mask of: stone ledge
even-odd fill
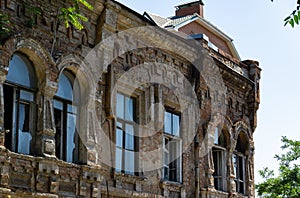
[[[134,184],[137,182],[135,181],[143,182],[147,180],[147,178],[143,176],[139,176],[122,173],[116,172],[114,174],[114,179],[123,182]]]
[[[168,181],[161,181],[160,183],[160,187],[164,189],[165,188],[166,188],[171,191],[174,192],[181,192],[181,189],[183,186],[184,185],[178,182]]]
[[[229,197],[229,193],[227,192],[220,191],[213,188],[202,188],[201,190],[201,194],[203,197],[218,198],[227,198]]]
[[[112,187],[109,187],[107,193],[107,187],[105,186],[100,186],[102,187],[101,194],[103,195],[105,195],[109,194],[109,196],[118,196],[122,197],[139,198],[150,198],[148,197],[157,198],[163,198],[164,196],[159,195],[150,193],[138,192],[130,190],[120,189]]]

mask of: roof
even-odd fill
[[[146,13],[145,11],[144,16],[147,15],[146,17],[159,26],[162,26],[160,27],[164,26],[164,24],[168,22],[168,19],[166,18],[164,18],[160,16],[147,12]]]
[[[165,26],[173,26],[174,28],[187,21],[191,20],[197,16],[194,15],[189,15],[185,16],[177,17],[177,16],[169,18],[168,23],[165,24]]]
[[[234,45],[233,44],[233,39],[223,32],[222,31],[207,20],[202,17],[198,14],[196,13],[192,15],[180,16],[175,16],[167,18],[165,18],[145,12],[144,15],[146,17],[153,22],[159,26],[163,28],[171,29],[169,28],[171,28],[178,31],[179,29],[180,28],[186,25],[195,21],[196,22],[203,26],[210,31],[221,38],[221,39],[225,41],[230,49],[231,53],[233,54],[234,58],[237,58],[238,60],[242,60],[241,59]]]

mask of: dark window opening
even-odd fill
[[[3,87],[4,95],[4,125],[5,129],[10,131],[5,135],[5,146],[12,151],[24,154],[34,154],[35,136],[36,106],[35,102],[36,82],[34,67],[28,59],[28,58],[23,55],[17,52],[12,58],[9,64],[9,71],[7,75],[6,80]]]

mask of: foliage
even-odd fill
[[[80,6],[81,5],[91,10],[93,9],[93,6],[86,1],[88,0],[71,0],[71,4],[70,7],[62,7],[58,8],[57,19],[62,19],[66,28],[69,28],[71,24],[75,29],[81,30],[84,28],[81,22],[85,22],[89,20],[81,13]],[[26,25],[31,28],[34,24],[34,16],[37,15],[41,15],[43,10],[43,8],[37,7],[32,5],[28,0],[24,0],[23,3],[24,7],[29,15],[28,21],[27,19],[26,21]],[[8,15],[0,13],[0,34],[4,34],[9,32],[10,31],[9,26],[10,23]]]
[[[283,145],[281,146],[282,150],[287,151],[283,154],[279,155],[275,155],[275,157],[279,162],[279,175],[277,176],[274,175],[274,171],[267,168],[259,171],[259,174],[264,178],[264,182],[257,185],[256,186],[257,191],[259,196],[267,198],[300,198],[300,166],[299,162],[300,158],[300,141],[291,140],[286,137],[282,137],[282,141]]]
[[[82,14],[80,11],[80,4],[81,4],[91,10],[93,9],[93,6],[89,4],[86,0],[72,0],[73,3],[72,6],[65,8],[60,8],[60,12],[59,17],[63,19],[64,23],[66,28],[70,27],[70,23],[72,25],[79,30],[81,30],[84,28],[81,22],[85,22],[89,20],[84,16]]]
[[[296,9],[292,11],[292,12],[289,16],[284,19],[284,26],[286,26],[288,24],[292,25],[290,26],[294,28],[295,24],[299,25],[300,21],[300,0],[297,0],[297,5]],[[272,2],[274,1],[272,0],[271,0]]]
[[[23,5],[24,5],[25,8],[29,15],[29,19],[26,20],[26,25],[29,27],[33,27],[33,26],[35,22],[34,16],[37,15],[41,15],[42,13],[42,9],[38,7],[33,6],[26,0]]]
[[[6,14],[0,13],[0,35],[6,34],[10,32],[9,23],[10,25],[9,16]]]

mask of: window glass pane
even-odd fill
[[[117,122],[117,128],[123,129],[122,124],[123,123]]]
[[[233,155],[232,161],[233,159],[234,173],[236,179],[237,177],[237,156],[235,155]]]
[[[26,104],[20,104],[19,107],[19,119],[18,140],[18,152],[21,153],[26,154],[30,154],[30,148],[32,137],[32,136],[29,130],[30,118],[29,120],[30,114],[30,106]]]
[[[63,114],[62,109],[56,109],[55,107],[54,112],[55,123],[56,131],[55,136],[56,156],[61,159],[62,159],[62,144],[63,146],[62,139],[63,121]],[[59,105],[61,103],[57,101],[56,101]],[[62,104],[61,105],[62,107]]]
[[[219,138],[219,129],[217,128],[215,128],[214,137],[214,144],[219,144],[219,140],[218,142]]]
[[[63,103],[57,100],[53,100],[53,104],[55,109],[63,110]]]
[[[119,129],[117,129],[116,134],[116,146],[117,146],[122,148],[123,144],[123,131]]]
[[[68,113],[67,118],[67,124],[66,141],[66,161],[69,162],[73,162],[73,157],[75,146],[75,142],[76,142],[75,138],[76,124],[76,115],[75,115]]]
[[[170,134],[172,134],[172,130],[171,123],[172,125],[171,120],[171,113],[167,112],[165,112],[164,121],[164,132]]]
[[[64,99],[71,101],[73,100],[73,86],[71,80],[66,76],[65,71],[63,71],[60,76],[59,79],[58,90],[56,94],[56,96],[58,96]]]
[[[169,148],[170,157],[170,161],[171,163],[177,159],[179,157],[177,151],[177,142],[174,140],[173,140],[169,142],[169,146],[170,150]],[[176,164],[174,163],[173,167],[176,168]]]
[[[128,97],[125,97],[125,119],[129,121],[133,121],[133,99]]]
[[[21,55],[17,54],[15,54],[9,64],[9,70],[7,75],[6,80],[17,84],[22,85],[29,88],[36,88],[36,81],[35,72],[33,67],[29,60],[25,57]]]
[[[67,109],[68,113],[78,114],[77,113],[77,107],[72,105],[67,105],[68,111]]]
[[[125,150],[125,173],[129,173],[130,174],[134,173],[134,153],[133,151],[129,151]]]
[[[22,90],[20,90],[20,99],[26,100],[32,102],[34,101],[34,94],[30,92]]]
[[[118,93],[117,92],[117,97],[116,101],[117,99],[116,103],[117,101],[116,109],[116,113],[118,118],[124,119],[124,96]]]
[[[244,161],[242,157],[239,157],[239,178],[240,180],[244,180],[243,175],[244,175],[243,172],[243,166],[244,168],[243,164],[243,160]]]
[[[169,165],[169,153],[165,151],[164,154],[164,165],[168,167]]]
[[[125,143],[125,148],[130,150],[134,150],[134,130],[132,125],[130,125],[126,124],[126,128]]]
[[[164,178],[167,180],[169,180],[169,168],[168,167],[164,167]]]
[[[176,161],[172,161],[174,162],[171,162],[171,164],[169,168],[169,180],[172,181],[177,181],[177,170],[175,166],[172,164],[176,164]]]
[[[118,148],[116,150],[115,165],[115,167],[117,171],[121,171],[122,169],[122,149]]]
[[[18,134],[17,129],[18,131],[17,127],[17,123],[18,121],[17,114],[18,110],[17,108],[18,104],[16,101],[14,104],[13,111],[14,109],[13,117],[13,121],[12,125],[13,129],[12,140],[12,150],[16,152],[17,152],[17,132]]]
[[[223,151],[219,150],[213,150],[213,154],[214,168],[214,175],[217,176],[222,176],[222,172],[224,171],[223,160]]]
[[[226,132],[224,131],[223,130],[219,136],[218,141],[218,143],[219,145],[225,148],[227,147],[226,137],[225,136]]]
[[[179,136],[180,124],[180,120],[178,115],[173,114],[173,135],[178,136]]]

